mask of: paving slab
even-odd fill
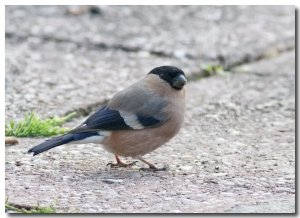
[[[110,47],[120,46],[129,50],[142,50],[151,51],[157,54],[169,55],[178,58],[190,57],[199,60],[214,60],[224,62],[223,64],[228,65],[247,59],[255,59],[267,49],[286,49],[294,46],[295,26],[295,6],[289,6],[98,6],[99,14],[89,13],[90,10],[82,10],[82,13],[68,13],[75,6],[6,6],[6,32],[11,34],[32,35],[62,40],[69,40],[82,43],[92,43]]]
[[[270,213],[274,212],[295,213],[295,50],[277,56],[233,69],[233,73],[226,76],[217,76],[191,82],[187,86],[187,106],[185,124],[179,134],[167,144],[144,157],[157,165],[169,165],[169,171],[152,173],[138,171],[142,164],[130,169],[112,170],[105,167],[107,163],[113,160],[113,155],[106,153],[99,145],[66,145],[51,150],[33,158],[25,154],[27,149],[45,139],[20,139],[20,145],[6,147],[6,195],[12,203],[48,206],[53,205],[58,212],[85,212],[90,213],[101,212],[105,213],[126,212],[157,213],[197,213],[226,213],[241,212]]]
[[[84,109],[92,105],[99,105],[109,99],[117,92],[137,81],[141,79],[151,70],[156,66],[167,65],[175,65],[186,71],[188,75],[192,73],[192,69],[196,70],[201,68],[201,64],[187,59],[183,60],[177,60],[173,58],[153,56],[147,52],[130,53],[119,50],[100,50],[83,47],[79,47],[73,43],[58,43],[49,41],[45,42],[37,38],[31,38],[24,43],[14,39],[7,39],[6,45],[6,118],[22,118],[25,113],[35,110],[41,117],[46,117],[54,115],[62,115],[75,110]]]
[[[244,6],[94,6],[93,10],[89,9],[76,13],[68,13],[75,8],[87,6],[6,6],[6,119],[20,119],[26,113],[34,110],[41,116],[63,115],[74,110],[80,111],[90,107],[94,108],[109,99],[115,92],[120,90],[143,77],[148,71],[157,66],[170,64],[180,67],[189,75],[199,71],[206,64],[215,64],[219,63],[224,67],[232,66],[262,58],[275,56],[279,53],[294,48],[295,30],[295,15],[293,6],[268,6],[262,7]]]

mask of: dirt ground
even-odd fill
[[[116,92],[141,78],[154,67],[167,64],[175,65],[183,69],[190,79],[186,88],[187,103],[184,127],[176,137],[160,148],[144,157],[159,166],[167,165],[169,169],[165,172],[139,172],[142,162],[130,169],[108,169],[105,164],[114,160],[113,155],[106,152],[98,145],[66,145],[51,150],[33,158],[25,152],[46,138],[20,138],[18,145],[6,146],[6,196],[10,202],[21,205],[53,206],[57,212],[118,213],[295,213],[295,205],[295,20],[294,7],[288,6],[251,7],[247,6],[234,7],[186,6],[147,7],[139,6],[101,6],[93,8],[81,8],[82,12],[77,14],[71,11],[79,8],[60,6],[43,7],[15,6],[6,6],[6,119],[21,119],[27,111],[35,110],[40,116],[62,115],[75,110],[80,116],[65,125],[73,128],[98,106],[102,105]],[[221,64],[228,73],[204,78],[199,77],[206,64]]]

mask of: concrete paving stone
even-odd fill
[[[100,104],[111,98],[115,93],[141,79],[151,70],[156,66],[167,65],[175,65],[181,68],[189,74],[194,70],[200,69],[201,64],[187,59],[179,61],[173,58],[152,56],[148,53],[129,53],[119,50],[93,50],[83,47],[78,48],[75,44],[69,43],[42,42],[31,37],[27,42],[20,42],[9,38],[6,42],[6,115],[6,119],[15,118],[22,118],[25,113],[35,110],[41,117],[46,117],[54,115],[63,115],[74,110],[84,109],[90,105]]]
[[[109,47],[121,46],[133,50],[151,51],[157,54],[170,55],[179,59],[189,57],[198,60],[221,61],[223,65],[231,65],[246,60],[252,60],[263,54],[267,50],[268,54],[280,50],[294,47],[295,6],[289,6],[171,6],[97,6],[101,13],[97,15],[91,15],[87,10],[75,16],[67,12],[72,6],[6,6],[6,32],[24,35],[28,34],[43,37],[86,43],[104,44]]]
[[[142,162],[131,169],[110,170],[106,168],[106,164],[113,160],[113,156],[102,150],[100,146],[91,144],[83,145],[66,145],[51,150],[33,158],[25,154],[28,149],[45,139],[20,139],[20,144],[6,148],[6,195],[12,203],[47,206],[53,205],[58,212],[101,212],[179,213],[183,212],[200,213],[226,213],[230,212],[257,213],[274,212],[295,213],[295,55],[295,51],[289,51],[272,58],[258,61],[243,68],[235,69],[235,73],[225,76],[217,76],[191,82],[187,86],[187,106],[185,124],[179,134],[165,145],[150,154],[145,155],[146,159],[158,165],[169,165],[168,172],[141,172],[137,169],[143,166]],[[104,181],[123,181],[110,183]]]
[[[118,7],[100,6],[99,14],[83,12],[77,16],[66,13],[69,7],[46,7],[6,6],[6,118],[21,118],[26,111],[37,110],[42,117],[57,114],[62,115],[69,111],[107,100],[116,92],[145,75],[145,71],[162,64],[172,64],[182,67],[189,75],[207,62],[222,62],[223,67],[264,58],[272,58],[232,68],[233,75],[215,77],[188,83],[187,109],[185,125],[178,136],[161,148],[145,157],[158,165],[169,164],[170,170],[165,173],[147,173],[138,171],[138,167],[126,170],[109,170],[104,166],[114,158],[96,145],[76,145],[59,147],[34,158],[25,155],[26,150],[45,139],[20,139],[20,144],[6,148],[6,194],[11,202],[19,204],[54,206],[58,212],[201,212],[295,212],[295,129],[295,84],[294,51],[281,53],[294,48],[294,6],[281,7],[181,7],[177,6],[159,7],[124,6]],[[83,118],[79,118],[65,125],[70,126],[79,124]]]
[[[189,76],[194,72],[199,72],[200,68],[209,63],[221,63],[224,67],[266,56],[271,57],[294,47],[294,6],[269,6],[265,7],[239,6],[94,6],[99,8],[99,13],[89,13],[86,9],[75,13],[67,13],[73,6],[6,6],[6,119],[23,117],[25,113],[35,110],[40,116],[45,117],[55,115],[62,115],[73,110],[84,109],[90,106],[96,106],[108,99],[116,92],[129,85],[142,77],[154,67],[166,64],[172,64],[182,68]]]

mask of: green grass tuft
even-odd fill
[[[5,209],[9,211],[13,211],[19,213],[31,213],[44,214],[55,213],[55,209],[52,206],[48,207],[41,207],[37,206],[35,207],[27,206],[17,205],[6,202],[5,205]]]
[[[5,126],[5,135],[8,136],[25,137],[48,136],[52,136],[66,133],[69,129],[70,128],[64,128],[60,126],[67,121],[68,121],[74,117],[76,113],[75,112],[71,113],[64,117],[56,117],[44,119],[39,118],[33,111],[32,113],[26,114],[23,120],[17,122],[13,120],[12,120],[7,124]]]
[[[204,67],[203,71],[203,75],[204,77],[208,77],[210,76],[223,74],[228,73],[228,72],[224,70],[224,68],[220,65],[216,65],[208,64]]]

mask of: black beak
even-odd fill
[[[185,85],[187,81],[184,75],[180,75],[175,78],[174,79],[172,82],[172,86],[177,89],[182,89],[184,85]]]

